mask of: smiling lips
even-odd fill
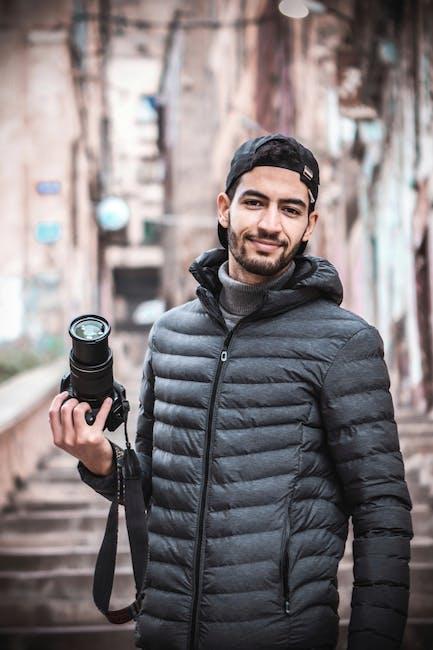
[[[260,250],[267,251],[273,251],[277,248],[281,245],[276,243],[270,242],[266,242],[262,240],[256,239],[251,239],[252,243]]]

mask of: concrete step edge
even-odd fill
[[[24,547],[15,549],[13,548],[0,548],[0,557],[4,556],[8,557],[15,556],[29,557],[30,556],[46,557],[53,556],[62,556],[66,554],[71,555],[94,554],[99,551],[100,546],[88,545],[79,545],[81,546],[65,547],[48,547],[34,548]],[[124,553],[129,551],[129,547],[125,545],[117,546],[117,553]]]
[[[35,571],[18,571],[0,570],[0,581],[2,578],[9,579],[13,579],[17,581],[23,581],[43,579],[81,577],[92,577],[94,573],[94,569],[82,568],[60,568],[58,569],[51,569]],[[127,576],[132,575],[132,568],[126,567],[117,567],[115,573],[118,575]]]
[[[23,519],[28,520],[54,519],[69,518],[74,518],[78,519],[82,517],[85,518],[96,517],[107,518],[110,506],[108,505],[107,509],[97,508],[87,508],[81,511],[76,509],[69,509],[49,510],[45,511],[41,510],[28,512],[16,511],[18,512],[10,512],[1,516],[0,521],[2,524]],[[119,506],[119,518],[124,517],[124,506]]]
[[[133,631],[135,626],[133,622],[123,624],[122,627],[117,627],[110,624],[79,625],[51,626],[35,626],[26,628],[24,627],[0,627],[0,635],[24,635],[29,636],[47,634],[47,635],[92,633],[111,632]]]

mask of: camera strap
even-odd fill
[[[126,450],[122,450],[112,445],[116,456],[117,484],[116,496],[111,505],[107,521],[104,538],[99,551],[95,567],[93,587],[93,598],[97,607],[112,624],[123,624],[135,618],[140,610],[143,597],[143,590],[148,560],[148,538],[147,517],[141,482],[139,461],[127,438],[125,421]],[[118,510],[122,485],[121,480],[123,476],[125,515],[136,589],[136,600],[126,607],[118,610],[108,610],[113,586],[117,549],[118,533]]]

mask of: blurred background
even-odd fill
[[[69,322],[79,314],[98,313],[111,322],[116,378],[125,385],[132,407],[130,431],[133,435],[142,362],[150,326],[163,311],[195,297],[196,283],[187,268],[202,251],[218,246],[215,198],[221,192],[233,151],[246,139],[277,130],[294,136],[316,153],[320,166],[319,221],[306,253],[328,258],[338,268],[345,290],[342,306],[359,314],[377,327],[383,337],[407,478],[414,505],[410,609],[404,649],[433,649],[433,0],[79,0],[0,0],[0,207],[2,231],[0,249],[0,647],[20,648],[134,648],[132,627],[107,625],[91,599],[93,569],[108,510],[108,503],[79,481],[75,460],[53,447],[46,413],[67,366]],[[127,605],[135,597],[123,518],[112,607]],[[343,648],[349,616],[352,575],[350,543],[339,572],[341,631],[339,648]],[[111,436],[122,444],[121,430]]]

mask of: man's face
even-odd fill
[[[263,276],[271,276],[283,273],[295,255],[302,241],[308,240],[313,230],[318,214],[313,211],[308,219],[308,207],[309,199],[307,186],[301,181],[298,172],[271,166],[259,166],[242,175],[231,204],[226,194],[222,192],[218,197],[219,222],[228,229],[229,263],[230,275],[251,283],[263,281]]]

